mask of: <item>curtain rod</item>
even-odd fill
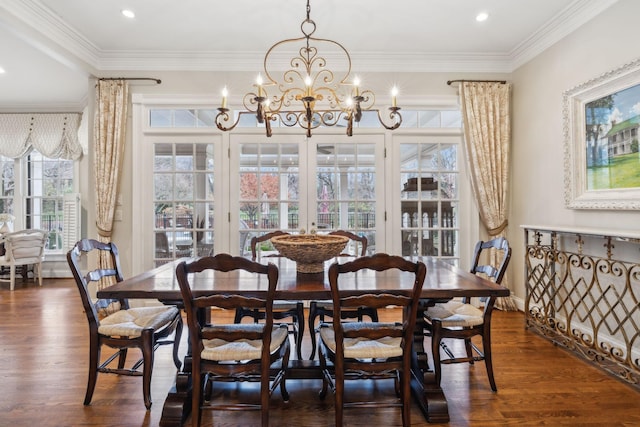
[[[100,78],[97,80],[139,80],[154,81],[158,84],[161,84],[161,79],[152,78],[146,77],[109,77],[105,78]]]
[[[493,82],[502,84],[506,84],[506,80],[449,80],[448,82],[447,80],[447,85],[451,85],[453,83],[474,82]]]

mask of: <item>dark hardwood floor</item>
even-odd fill
[[[91,406],[83,406],[87,372],[87,326],[76,288],[72,280],[45,280],[42,289],[32,282],[17,282],[15,291],[9,292],[7,283],[0,286],[0,426],[58,427],[63,426],[101,426],[106,427],[157,426],[166,394],[175,376],[170,346],[157,350],[152,385],[153,407],[147,412],[143,404],[140,378],[100,375]],[[640,395],[631,387],[589,365],[524,328],[522,313],[497,312],[493,318],[494,364],[498,393],[491,392],[483,363],[448,365],[443,368],[443,387],[448,398],[451,426],[630,426],[640,425]],[[321,380],[292,380],[287,383],[292,399],[285,405],[277,393],[272,397],[271,426],[333,426],[333,400],[330,394],[324,402],[317,398]],[[345,420],[348,426],[401,426],[399,410],[386,408],[377,410],[365,409],[346,409]],[[205,412],[203,426],[229,426],[259,425],[259,412]],[[356,397],[360,393],[377,393],[381,399],[393,395],[392,383],[367,383],[358,385],[348,385],[347,396]],[[217,391],[231,400],[240,393],[252,398],[252,384],[231,384]],[[412,425],[428,425],[415,404],[412,413]],[[302,354],[310,353],[308,337]],[[390,311],[383,316],[391,317],[399,313]],[[182,353],[187,348],[185,332]]]

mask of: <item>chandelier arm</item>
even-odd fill
[[[249,112],[242,112],[244,111],[239,112],[236,121],[230,126],[226,126],[223,124],[230,121],[229,109],[225,108],[218,108],[218,113],[215,118],[215,122],[218,129],[222,131],[230,131],[234,129],[238,124],[240,120],[241,115],[251,113]]]
[[[378,119],[380,123],[385,129],[390,130],[394,130],[400,127],[402,121],[402,117],[399,111],[401,107],[389,107],[389,117],[393,122],[394,124],[388,125],[384,122],[379,110],[377,110]]]

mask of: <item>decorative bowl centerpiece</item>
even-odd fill
[[[271,242],[281,255],[296,262],[296,269],[298,273],[319,273],[324,272],[324,261],[328,260],[339,255],[344,249],[349,240],[347,237],[334,235],[302,234],[300,235],[285,235],[273,237]]]

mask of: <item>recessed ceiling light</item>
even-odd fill
[[[1,67],[0,68],[0,74],[4,74],[5,73],[5,69]]]
[[[488,19],[488,13],[484,12],[480,12],[476,17],[476,21],[481,22],[482,22]]]
[[[124,16],[131,19],[135,18],[135,14],[132,10],[126,9],[125,9],[120,12],[124,15]]]

